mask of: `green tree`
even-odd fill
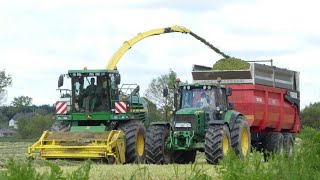
[[[165,120],[171,120],[169,119],[173,116],[169,112],[172,111],[173,105],[173,87],[176,82],[176,79],[177,75],[173,70],[172,72],[171,68],[168,74],[164,74],[157,78],[152,79],[152,80],[148,87],[146,91],[145,96],[147,98],[156,105],[157,109],[160,111],[161,119],[163,118]],[[163,98],[163,91],[164,87],[169,89],[169,94],[167,98]]]
[[[10,74],[6,74],[5,70],[0,70],[0,104],[1,104],[5,101],[7,92],[5,88],[10,87],[12,84],[12,78]]]
[[[28,138],[35,138],[40,137],[44,130],[50,130],[50,128],[54,122],[54,120],[52,117],[52,115],[44,115],[46,116],[40,115],[36,115],[32,117],[27,117],[25,116],[18,118],[18,122],[17,124],[18,128],[18,132],[21,138],[27,139]]]
[[[302,126],[306,126],[314,128],[320,130],[320,102],[316,102],[318,103],[312,103],[304,108],[301,112],[301,120]]]
[[[155,121],[160,121],[161,119],[161,115],[159,110],[158,110],[156,105],[147,98],[145,97],[142,98],[146,101],[147,101],[148,105],[148,115],[147,122],[149,123]]]
[[[14,97],[14,100],[11,102],[12,106],[17,107],[23,107],[27,106],[27,107],[32,105],[32,98],[27,96],[21,96],[17,97]]]

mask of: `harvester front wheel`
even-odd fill
[[[206,161],[210,164],[216,164],[229,152],[231,145],[230,134],[229,127],[226,125],[212,125],[214,126],[209,126],[209,127],[205,135],[205,151]]]
[[[246,119],[242,116],[238,116],[236,120],[232,130],[231,131],[231,144],[237,155],[241,157],[245,157],[249,155],[251,147],[251,138],[250,129]]]
[[[284,134],[283,132],[284,142],[284,148],[287,156],[292,156],[294,149],[294,140],[292,134],[290,133],[285,132]]]
[[[166,140],[169,136],[169,130],[168,126],[162,125],[152,125],[148,128],[147,132],[146,141],[146,162],[150,164],[166,164],[171,163],[172,159],[171,152],[166,150]]]
[[[145,146],[144,148],[145,142],[145,137],[146,131],[142,121],[133,120],[119,125],[118,129],[123,131],[125,135],[126,139],[126,148],[125,159],[125,163],[144,163],[145,157]]]
[[[194,163],[196,158],[196,150],[192,150],[190,151],[176,151],[174,152],[172,158],[173,156],[173,161],[174,163],[183,164]]]

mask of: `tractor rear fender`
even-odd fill
[[[225,113],[224,117],[224,121],[228,123],[229,125],[230,130],[233,129],[235,122],[238,116],[243,116],[240,112],[233,110],[229,110]]]

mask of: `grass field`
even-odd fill
[[[82,180],[91,179],[209,179],[244,180],[283,179],[287,180],[298,179],[319,179],[320,175],[320,132],[310,128],[306,128],[297,136],[295,150],[292,156],[272,154],[265,162],[262,153],[253,151],[248,158],[238,158],[234,153],[230,153],[219,165],[210,165],[206,163],[203,153],[197,154],[197,159],[195,164],[179,165],[175,164],[167,165],[128,164],[126,165],[109,165],[99,162],[92,162],[90,170],[90,164],[85,161],[55,160],[51,160],[49,164],[45,161],[41,160],[35,160],[30,164],[24,163],[26,160],[27,146],[33,142],[10,142],[0,139],[0,179],[25,179],[23,180],[34,179],[35,174],[40,179],[84,179]],[[16,178],[11,177],[12,174],[18,174]],[[56,178],[55,173],[64,178]],[[52,163],[58,165],[53,167]]]
[[[214,165],[210,165],[206,163],[203,153],[197,154],[197,163],[193,164],[181,165],[155,165],[141,164],[113,165],[108,165],[104,163],[97,162],[93,162],[90,172],[90,179],[130,179],[134,176],[135,178],[142,179],[191,179],[198,176],[200,174],[205,174],[210,176],[214,179],[219,178]],[[30,142],[0,142],[0,170],[3,169],[7,161],[11,158],[18,160],[25,161],[27,150],[28,145],[33,144]],[[83,161],[57,160],[51,160],[50,162],[54,163],[60,166],[64,173],[68,172],[73,171],[83,164]],[[33,164],[39,172],[48,171],[49,169],[48,167],[44,166],[44,162],[41,160],[34,160]]]

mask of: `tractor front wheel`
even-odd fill
[[[144,163],[145,157],[145,146],[144,148],[145,142],[145,137],[146,131],[142,121],[133,120],[119,125],[118,129],[123,131],[125,135],[126,139],[126,148],[125,159],[125,163]]]
[[[230,134],[229,127],[226,125],[212,125],[214,126],[209,126],[209,127],[205,135],[205,151],[206,161],[210,164],[216,164],[229,152],[231,145],[230,139]]]

